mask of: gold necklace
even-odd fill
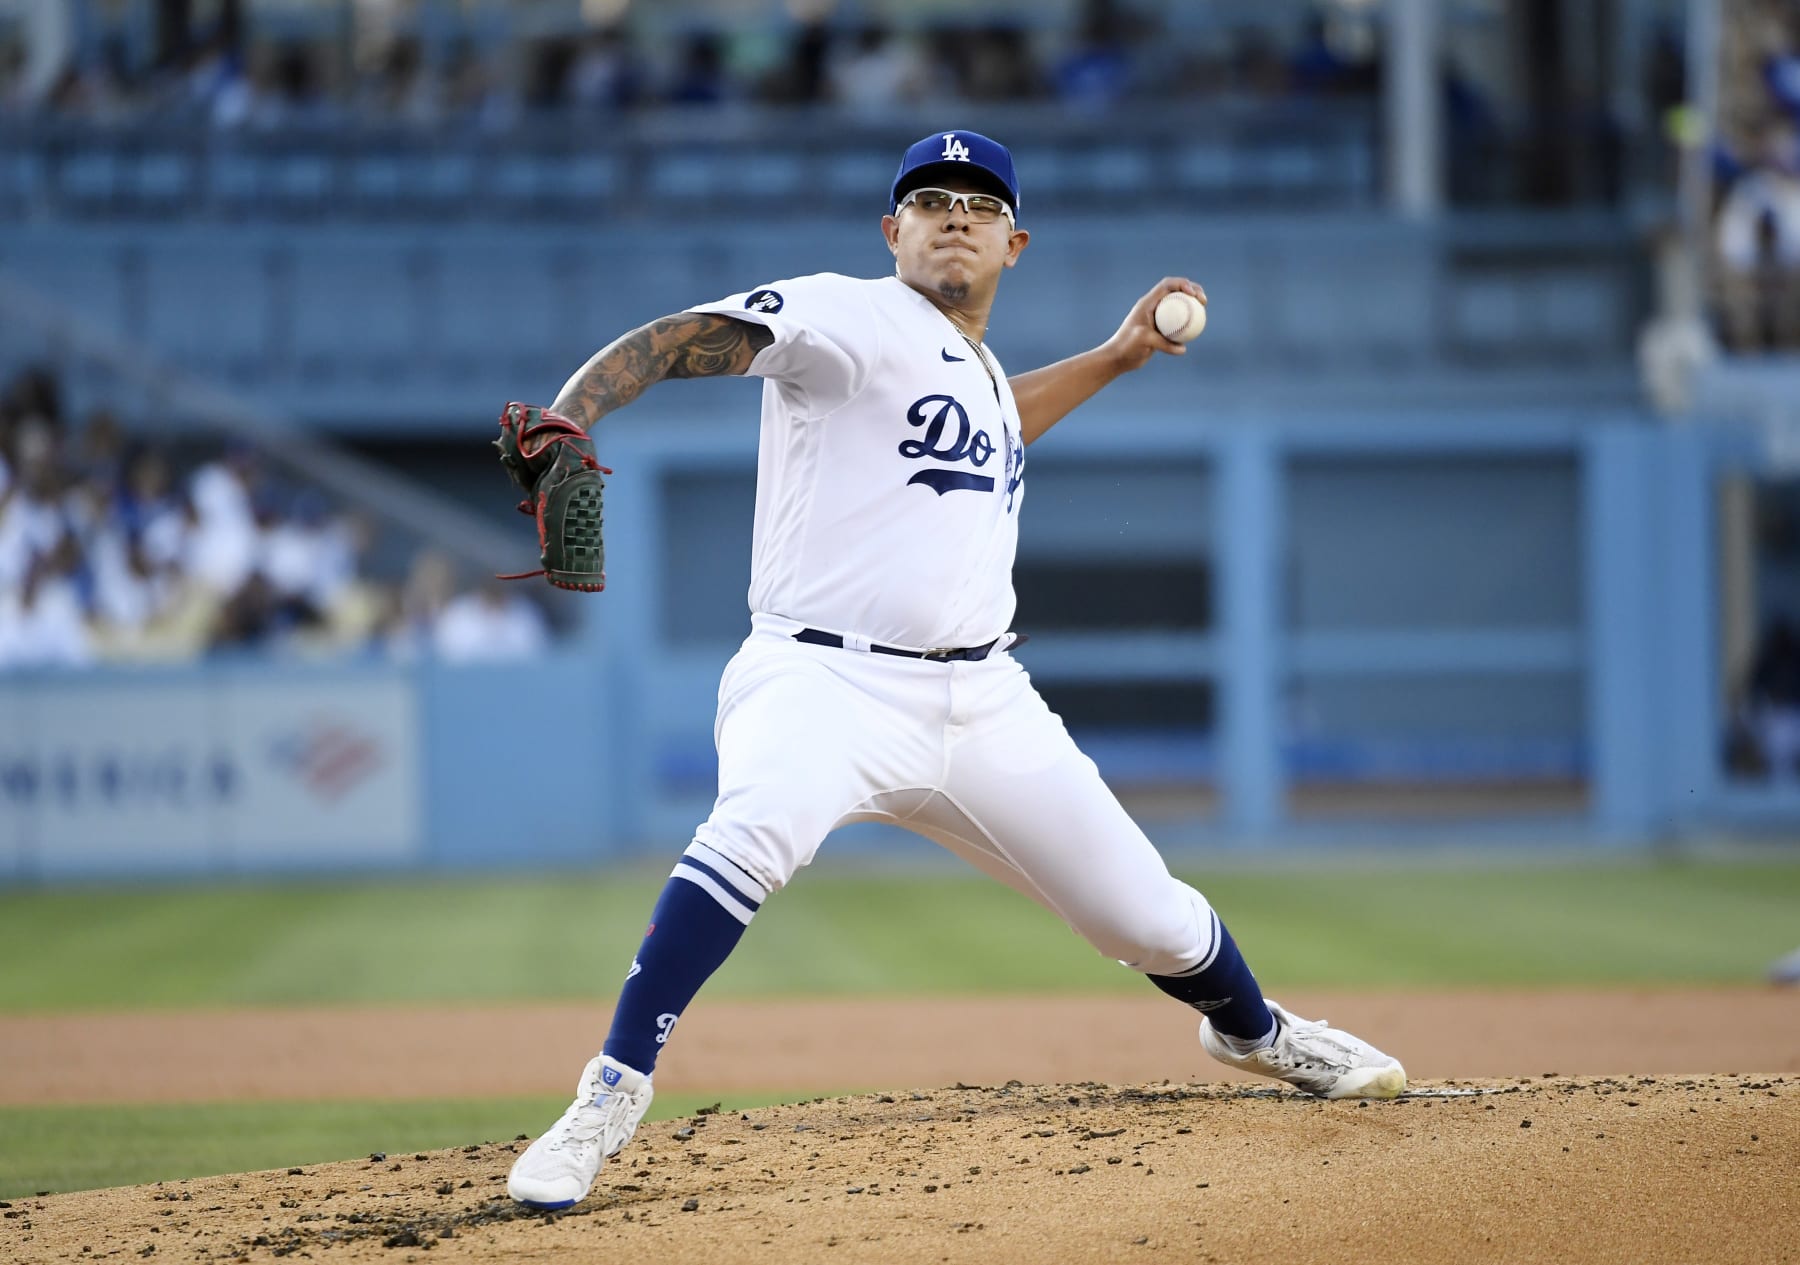
[[[980,345],[967,335],[958,325],[957,329],[959,334],[974,353],[989,377],[996,401],[1004,409],[1000,394],[996,375]]]

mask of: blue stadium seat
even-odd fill
[[[195,161],[189,153],[178,149],[151,150],[140,156],[131,169],[127,194],[133,205],[145,211],[167,213],[181,210],[191,204],[198,178]]]
[[[1234,188],[1238,180],[1238,164],[1234,149],[1223,141],[1209,141],[1182,146],[1173,155],[1167,175],[1174,186],[1181,191],[1224,196]]]
[[[834,195],[847,203],[865,199],[872,205],[884,202],[896,170],[896,161],[865,151],[833,153],[820,163],[818,172],[819,182]]]
[[[46,180],[43,160],[40,156],[24,149],[0,153],[0,210],[11,215],[24,215],[46,195]]]
[[[653,197],[689,201],[703,201],[720,195],[724,190],[725,170],[710,154],[677,151],[658,155],[648,164],[644,190]]]
[[[121,161],[115,153],[106,150],[75,151],[63,157],[56,167],[56,180],[61,199],[74,209],[91,212],[109,209],[118,198],[121,175]]]

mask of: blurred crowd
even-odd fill
[[[0,50],[0,109],[102,121],[147,117],[203,119],[220,128],[339,126],[349,119],[427,127],[452,125],[504,130],[536,111],[615,117],[646,108],[824,104],[873,113],[912,103],[1061,101],[1077,108],[1127,101],[1228,93],[1257,96],[1372,93],[1375,76],[1375,15],[1322,11],[1284,45],[1265,27],[1245,26],[1177,38],[1164,28],[1161,6],[1121,0],[1084,0],[1076,22],[1056,31],[1002,17],[985,22],[976,3],[970,12],[903,30],[877,20],[849,22],[823,17],[778,28],[725,29],[693,23],[677,35],[642,35],[626,20],[575,33],[481,41],[464,34],[428,40],[392,16],[396,5],[362,4],[354,39],[329,30],[316,39],[261,36],[242,0],[221,0],[215,19],[159,34],[158,48],[140,53],[121,35],[69,46],[56,65],[33,64],[22,45]]]
[[[1721,195],[1715,222],[1717,299],[1722,337],[1732,350],[1800,349],[1800,5],[1788,0],[1729,0],[1724,37],[1719,130],[1715,152]]]
[[[0,671],[119,662],[178,662],[245,652],[295,657],[367,656],[471,662],[523,658],[544,649],[550,635],[542,612],[524,594],[492,582],[460,592],[451,560],[429,549],[412,555],[393,583],[371,575],[368,560],[376,533],[366,517],[336,510],[317,488],[284,484],[248,447],[215,447],[181,463],[169,449],[133,438],[112,412],[96,410],[74,425],[64,414],[58,380],[40,369],[19,374],[0,391]]]

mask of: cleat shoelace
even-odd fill
[[[1348,1068],[1355,1060],[1356,1051],[1346,1043],[1333,1037],[1327,1020],[1292,1021],[1288,1026],[1288,1061],[1301,1068]],[[1302,1057],[1293,1048],[1297,1039],[1309,1040],[1333,1057],[1331,1062],[1321,1061],[1316,1054],[1311,1057]]]
[[[617,1092],[608,1092],[597,1100],[590,1098],[573,1106],[557,1127],[557,1138],[548,1149],[561,1150],[571,1146],[586,1146],[598,1142],[609,1126],[628,1117],[632,1103],[631,1096]]]

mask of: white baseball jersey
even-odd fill
[[[1152,974],[1179,975],[1209,961],[1219,942],[1211,909],[1200,894],[1176,879],[1038,694],[1005,642],[980,660],[938,662],[869,653],[869,642],[915,649],[980,645],[1006,632],[1016,606],[1011,581],[1024,459],[1017,407],[997,362],[969,342],[931,302],[896,278],[866,280],[824,274],[783,281],[693,309],[755,321],[775,334],[749,368],[765,379],[751,586],[752,631],[722,677],[715,734],[719,755],[719,796],[695,840],[771,890],[784,886],[836,827],[855,821],[887,821],[929,838],[1057,913],[1106,954]],[[846,635],[843,648],[794,640],[800,625]]]
[[[861,279],[826,273],[777,282],[689,310],[730,316],[765,326],[775,337],[753,360],[748,372],[764,378],[749,604],[752,612],[784,617],[812,627],[909,649],[980,645],[1006,632],[1016,608],[1012,582],[1025,451],[1016,404],[997,359],[965,338],[939,308],[897,278]]]

